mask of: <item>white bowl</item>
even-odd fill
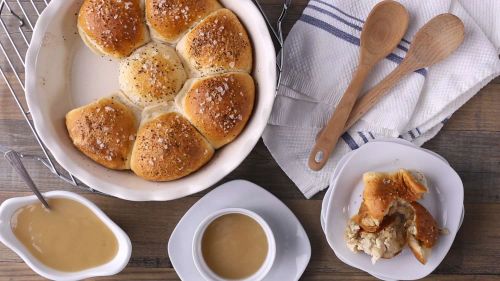
[[[47,279],[64,281],[79,280],[99,276],[107,276],[116,274],[123,270],[127,264],[130,258],[132,249],[131,242],[127,234],[93,203],[81,196],[74,193],[63,191],[52,191],[43,194],[45,198],[67,198],[78,202],[84,205],[92,211],[113,233],[117,239],[118,243],[118,250],[116,255],[112,260],[105,264],[92,268],[76,272],[64,272],[56,270],[46,266],[33,256],[16,237],[12,231],[10,221],[15,211],[24,206],[32,203],[39,202],[35,195],[23,197],[12,198],[5,201],[0,205],[0,241],[12,250],[34,271]]]
[[[254,55],[253,76],[256,83],[256,103],[251,117],[243,132],[234,141],[218,151],[210,162],[197,172],[176,181],[160,183],[146,181],[129,172],[110,170],[92,161],[76,149],[68,136],[64,121],[67,112],[118,90],[118,61],[96,55],[85,46],[77,32],[75,15],[80,7],[81,0],[52,0],[38,20],[26,58],[26,94],[27,102],[36,129],[42,140],[59,164],[91,188],[124,199],[138,201],[155,200],[159,201],[176,199],[198,192],[213,185],[237,167],[251,151],[258,141],[265,127],[271,112],[275,96],[276,78],[276,56],[274,46],[265,22],[257,7],[249,0],[220,0],[221,4],[235,12],[246,28],[253,44]]]
[[[200,274],[208,281],[225,281],[229,280],[220,277],[214,273],[206,264],[202,255],[201,242],[203,235],[207,227],[216,219],[224,215],[237,213],[245,215],[255,220],[262,228],[266,236],[268,244],[268,252],[265,261],[256,273],[246,278],[242,279],[238,279],[238,281],[260,281],[264,279],[272,267],[276,256],[276,243],[272,232],[269,226],[264,219],[254,212],[243,208],[226,208],[214,212],[202,221],[195,232],[193,240],[192,250],[194,263]]]
[[[463,185],[457,173],[442,159],[432,154],[417,148],[402,144],[390,142],[373,142],[365,145],[358,149],[346,162],[337,175],[337,179],[331,189],[325,221],[325,232],[327,240],[337,256],[348,264],[376,276],[398,280],[410,280],[423,278],[432,272],[442,261],[451,247],[460,226],[463,208]],[[362,173],[370,171],[390,171],[403,168],[421,171],[425,174],[429,183],[429,192],[419,202],[426,207],[436,220],[439,226],[449,229],[449,234],[440,237],[425,265],[420,264],[407,247],[398,255],[391,259],[382,259],[373,265],[369,256],[363,253],[353,253],[347,248],[344,238],[344,231],[350,217],[357,213],[362,200],[363,185],[362,180]]]

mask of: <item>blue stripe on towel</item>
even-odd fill
[[[359,147],[352,137],[351,137],[349,133],[348,134],[347,132],[342,135],[342,138],[347,144],[351,149],[351,150],[355,150],[359,148]]]
[[[351,27],[357,30],[361,31],[362,29],[363,28],[359,26],[349,22],[336,15],[333,13],[319,7],[318,7],[311,4],[307,6],[307,7],[329,16]]]
[[[317,2],[325,5],[334,9],[339,12],[345,16],[357,21],[361,23],[364,23],[364,21],[360,19],[350,15],[341,10],[335,6],[331,4],[324,2],[326,1],[316,0],[311,1],[313,2]]]
[[[308,15],[303,14],[300,19],[300,21],[307,23],[324,30],[341,39],[352,44],[359,46],[360,44],[360,39],[337,28],[325,22]],[[404,59],[396,55],[391,53],[386,58],[398,64]],[[420,69],[415,71],[425,77],[427,73],[427,69]]]
[[[351,23],[345,20],[331,12],[316,6],[309,4],[308,7],[309,8],[316,11],[329,16],[353,28],[359,31],[363,30],[361,29],[363,28],[359,26]],[[408,48],[405,47],[399,44],[398,43],[397,47],[402,50],[406,52],[408,51]]]
[[[310,2],[315,2],[323,4],[337,11],[347,17],[357,21],[361,23],[364,23],[364,20],[358,18],[348,14],[342,10],[335,6],[324,1],[318,0],[313,0]],[[408,44],[411,44],[411,42],[403,38],[402,41]]]
[[[336,28],[323,21],[317,19],[308,15],[303,14],[300,19],[302,21],[324,30],[343,40],[358,46],[360,45],[360,39]]]
[[[412,139],[412,140],[415,139],[415,136],[412,131],[410,131],[408,132],[410,136]]]
[[[370,132],[368,132],[371,138],[374,139],[375,139],[374,135]]]
[[[364,142],[364,143],[368,143],[368,140],[363,133],[359,131],[358,133],[360,137],[361,137]]]
[[[416,129],[417,133],[418,131],[419,136],[422,134],[418,127]]]

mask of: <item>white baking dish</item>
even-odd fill
[[[123,199],[139,201],[154,200],[170,200],[193,194],[213,185],[237,167],[246,157],[257,143],[266,125],[274,102],[276,81],[276,65],[275,50],[265,22],[257,7],[249,0],[220,0],[223,5],[235,12],[247,29],[253,44],[254,58],[253,76],[256,83],[257,97],[253,113],[245,129],[237,139],[218,151],[210,162],[200,170],[182,179],[170,182],[159,183],[146,181],[129,172],[109,170],[95,163],[81,153],[72,145],[65,127],[64,120],[65,114],[72,109],[81,106],[118,90],[118,61],[98,56],[91,52],[84,44],[77,33],[76,16],[82,0],[52,0],[40,17],[36,26],[26,60],[26,97],[35,127],[42,140],[59,164],[88,186],[100,191]]]

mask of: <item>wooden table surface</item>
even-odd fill
[[[500,78],[497,78],[483,89],[452,117],[441,132],[424,146],[444,156],[459,173],[465,185],[465,220],[450,251],[442,263],[429,278],[433,280],[500,280]],[[166,251],[167,241],[176,224],[186,211],[209,190],[181,199],[168,202],[131,202],[95,194],[74,188],[51,175],[47,169],[34,160],[25,160],[26,167],[41,191],[64,190],[78,192],[95,203],[129,234],[133,245],[132,257],[126,269],[118,275],[95,280],[178,280]],[[304,226],[312,245],[312,258],[301,280],[374,280],[370,275],[346,265],[338,259],[328,245],[321,229],[319,217],[324,191],[307,201],[294,185],[280,169],[261,141],[243,163],[220,183],[236,179],[249,180],[265,188],[282,200],[296,215]],[[0,144],[9,146],[19,151],[40,153],[29,128],[18,111],[2,79],[0,83]],[[0,280],[40,280],[41,278],[28,268],[17,255],[0,243]],[[6,162],[0,159],[0,203],[8,198],[30,194],[25,185]],[[307,0],[295,0],[285,23],[285,32],[289,30],[304,8]],[[281,8],[281,0],[260,0],[271,19],[275,19]],[[0,55],[2,69],[7,70],[7,76],[12,78],[12,72],[7,65],[4,57]],[[5,16],[7,25],[13,26],[15,22],[12,17]],[[7,44],[5,33],[0,32],[0,42]],[[14,41],[22,43],[19,33],[14,32]],[[6,50],[13,56],[13,49]],[[43,3],[36,1],[40,7]],[[22,54],[26,48],[21,48]]]

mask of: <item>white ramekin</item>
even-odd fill
[[[15,211],[24,206],[32,203],[39,202],[35,195],[23,197],[12,198],[5,201],[0,205],[0,241],[16,253],[34,271],[45,278],[53,280],[66,281],[79,280],[99,276],[107,276],[119,273],[127,264],[130,258],[132,249],[131,242],[127,234],[93,203],[85,198],[72,192],[60,191],[52,191],[43,194],[45,198],[66,198],[77,201],[90,209],[113,233],[117,239],[118,245],[118,250],[116,255],[112,260],[105,264],[92,268],[76,272],[64,272],[56,270],[46,266],[33,256],[16,237],[12,231],[10,222]]]
[[[263,218],[254,212],[243,208],[227,208],[216,211],[204,219],[197,228],[194,235],[192,247],[192,252],[195,265],[197,269],[204,278],[209,281],[228,281],[228,279],[221,278],[210,269],[205,262],[202,254],[201,245],[201,241],[204,233],[209,224],[221,216],[228,214],[243,214],[255,220],[262,228],[266,236],[268,244],[268,252],[263,264],[257,272],[246,278],[242,279],[238,279],[238,281],[259,281],[263,279],[271,269],[276,256],[276,245],[274,237],[270,227]]]

